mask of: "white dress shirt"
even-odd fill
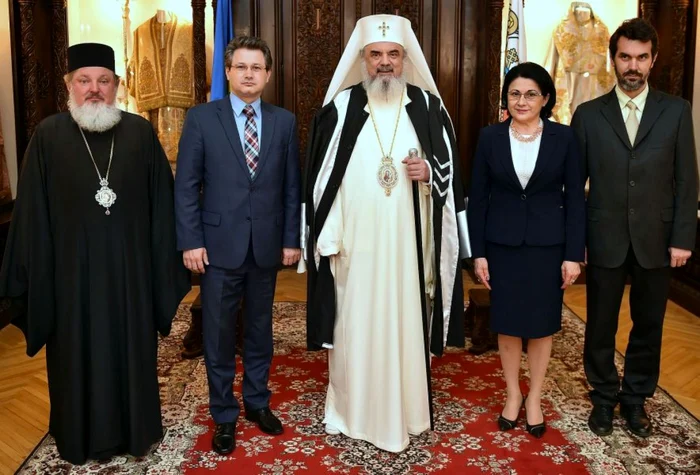
[[[623,122],[627,121],[630,111],[626,104],[631,100],[635,104],[636,108],[637,119],[641,123],[642,114],[649,92],[648,82],[645,86],[643,91],[633,99],[623,92],[620,87],[616,84],[615,91],[618,99],[622,114]]]

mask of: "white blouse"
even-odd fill
[[[521,142],[514,137],[512,131],[509,126],[509,134],[512,158],[515,171],[523,189],[527,186],[535,167],[537,158],[539,152],[542,134],[531,142]],[[543,126],[541,119],[540,126]],[[527,134],[522,137],[529,137]]]

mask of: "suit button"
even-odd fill
[[[633,187],[636,185],[635,181],[630,181],[629,184],[632,188]]]
[[[633,208],[629,210],[630,215],[634,215],[635,214],[635,210]]]
[[[630,155],[631,160],[632,159],[635,159],[636,157],[636,155],[633,151]]]
[[[521,194],[521,200],[526,200],[527,196],[526,198],[526,194]]]
[[[251,218],[250,217],[246,217],[246,221],[251,221]]]

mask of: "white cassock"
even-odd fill
[[[320,255],[330,255],[330,266],[335,279],[337,313],[334,328],[333,349],[329,350],[329,380],[324,423],[330,424],[349,437],[365,440],[384,450],[398,452],[406,448],[409,441],[408,434],[418,434],[430,428],[430,419],[419,281],[412,185],[402,161],[410,148],[416,148],[422,157],[420,143],[404,107],[409,101],[405,91],[392,157],[399,172],[399,181],[388,197],[376,178],[382,155],[371,116],[367,119],[357,141],[337,195],[317,243]],[[431,301],[434,285],[430,187],[426,184],[420,184],[421,215],[426,291]],[[399,108],[399,99],[391,103],[371,100],[372,110],[385,153],[389,153]]]

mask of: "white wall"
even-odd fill
[[[10,38],[9,7],[9,1],[0,2],[0,116],[4,141],[4,151],[6,158],[13,199],[16,197],[17,178],[18,174],[17,165],[17,154],[14,109],[12,66],[12,58]]]

